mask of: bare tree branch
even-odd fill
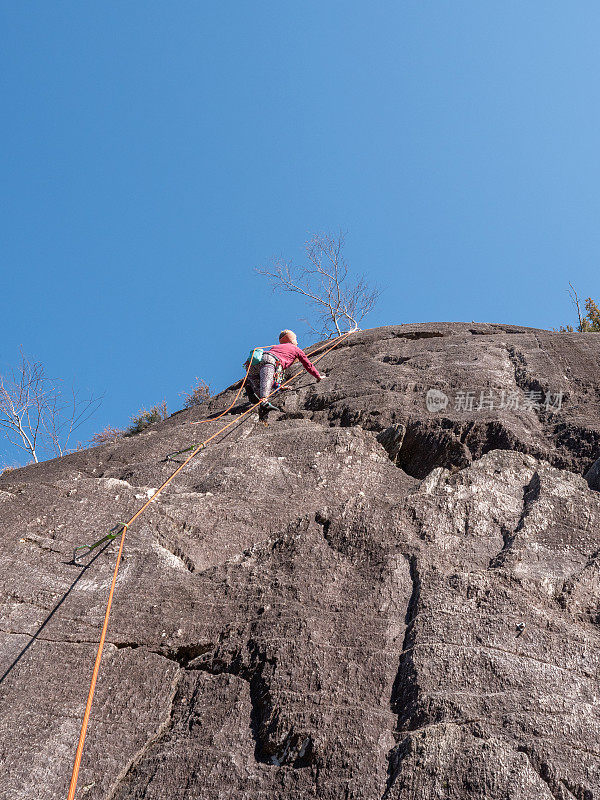
[[[88,398],[81,398],[73,387],[68,397],[61,392],[61,381],[47,377],[42,363],[25,355],[21,349],[19,366],[10,371],[9,375],[0,375],[0,426],[5,432],[5,436],[11,445],[28,453],[33,462],[38,462],[40,457],[61,456],[69,451],[69,444],[73,433],[98,409],[103,399],[90,394]]]
[[[305,297],[314,311],[317,324],[307,323],[313,332],[320,335],[339,335],[345,330],[356,329],[361,321],[372,311],[380,295],[380,290],[368,286],[364,276],[352,281],[349,275],[349,268],[343,256],[344,234],[341,232],[335,236],[325,233],[315,234],[305,243],[306,265],[298,267],[291,262],[276,257],[267,268],[257,268],[257,272],[265,276],[271,281],[274,290],[295,293]]]
[[[584,323],[581,312],[580,305],[580,301],[577,293],[572,283],[569,281],[570,290],[568,290],[569,295],[572,301],[576,308],[578,316],[579,325],[578,329],[580,332],[584,330]]]

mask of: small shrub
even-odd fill
[[[132,416],[130,425],[126,430],[125,435],[130,436],[141,432],[151,425],[162,421],[168,417],[166,400],[160,404],[155,405],[148,410],[144,408],[140,409],[137,413]]]
[[[192,386],[190,392],[186,392],[180,393],[180,396],[184,397],[184,408],[190,408],[201,405],[209,400],[213,397],[209,384],[200,378],[196,377],[195,382]]]
[[[589,296],[585,301],[585,314],[581,311],[580,299],[573,285],[570,282],[570,287],[569,294],[577,312],[578,318],[578,324],[576,328],[571,325],[562,326],[557,330],[560,332],[595,332],[600,333],[600,309],[595,301]]]
[[[94,434],[90,440],[93,445],[100,445],[106,443],[113,443],[122,438],[126,431],[108,425],[106,428],[101,431]]]
[[[590,297],[588,297],[585,302],[586,314],[582,321],[581,330],[583,332],[600,332],[600,310],[596,302]]]

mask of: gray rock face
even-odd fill
[[[200,454],[129,531],[79,781],[78,798],[93,800],[225,798],[350,798],[358,800],[544,800],[600,799],[600,497],[593,467],[600,455],[600,335],[560,334],[508,325],[435,323],[395,326],[356,333],[320,363],[329,376],[318,385],[304,372],[283,399],[286,415],[271,416],[267,427],[251,414]],[[0,602],[0,798],[65,798],[114,562],[116,543],[94,552],[81,568],[69,562],[74,546],[96,539],[135,511],[175,468],[164,456],[218,430],[222,423],[188,424],[229,405],[235,386],[203,408],[182,412],[132,438],[5,474],[0,479]],[[562,392],[560,409],[544,401]]]
[[[600,457],[590,468],[586,473],[584,477],[585,477],[588,483],[591,488],[600,491]]]

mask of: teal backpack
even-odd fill
[[[264,351],[263,348],[254,348],[249,354],[248,358],[246,363],[251,365],[249,366],[259,366],[261,363]]]

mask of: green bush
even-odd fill
[[[130,424],[125,433],[128,437],[141,432],[154,423],[160,422],[166,419],[168,415],[166,401],[163,401],[161,404],[155,405],[148,410],[144,408],[140,409],[137,413],[132,416]]]

